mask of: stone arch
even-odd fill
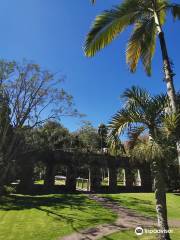
[[[28,191],[33,188],[33,172],[34,164],[38,161],[42,161],[46,166],[44,190],[50,190],[54,189],[55,177],[57,170],[57,166],[64,166],[66,169],[66,184],[65,188],[67,192],[72,192],[76,191],[76,180],[79,176],[79,172],[89,179],[89,185],[88,190],[95,192],[104,191],[115,192],[123,190],[128,191],[132,191],[133,187],[134,175],[134,170],[138,168],[138,173],[141,179],[141,187],[138,191],[142,190],[145,191],[151,191],[152,189],[151,173],[149,164],[145,162],[141,163],[137,161],[132,163],[129,158],[125,157],[114,157],[107,154],[98,154],[75,152],[67,152],[58,150],[54,151],[50,151],[46,150],[48,151],[32,152],[24,155],[19,158],[22,171],[20,175],[20,187]],[[102,174],[101,169],[108,169],[108,186],[101,186],[102,178]],[[118,169],[122,169],[124,177],[123,182],[123,186],[117,186]]]

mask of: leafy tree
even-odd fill
[[[7,96],[5,91],[1,88],[0,91],[0,189],[4,185],[7,179],[7,173],[9,172],[12,165],[12,161],[9,161],[9,156],[11,155],[14,142],[12,145],[11,141],[12,137],[13,137],[14,133],[10,120],[10,115],[11,111],[9,107],[9,101],[8,96]],[[8,148],[8,152],[7,150]]]
[[[16,154],[27,150],[25,145],[26,133],[37,126],[52,119],[59,119],[63,116],[79,116],[81,115],[74,106],[73,97],[66,92],[61,86],[63,78],[57,79],[55,75],[47,70],[43,70],[38,64],[24,62],[20,64],[14,61],[5,61],[1,60],[0,63],[0,136],[0,162],[3,163],[3,168],[1,165],[3,179],[7,179],[7,177],[9,166],[12,166],[12,161],[16,158]],[[53,136],[52,138],[57,138],[57,136]],[[57,143],[60,144],[59,138]],[[32,135],[36,135],[34,131]]]
[[[37,64],[25,62],[21,64],[13,62],[0,61],[0,73],[1,85],[5,90],[8,96],[9,100],[9,106],[11,110],[10,118],[12,123],[15,128],[21,127],[25,125],[28,126],[33,127],[40,124],[52,119],[58,119],[62,116],[79,116],[78,110],[74,108],[73,97],[66,92],[61,86],[64,79],[61,77],[60,79],[56,78],[54,74],[46,70],[44,70]],[[47,115],[42,114],[48,109]]]
[[[165,95],[159,95],[154,97],[150,96],[148,92],[139,88],[133,87],[130,89],[128,89],[124,92],[123,97],[126,101],[126,105],[115,115],[113,117],[110,124],[110,127],[112,134],[123,134],[127,129],[130,133],[133,129],[133,139],[137,139],[140,134],[144,132],[149,134],[149,138],[148,143],[146,137],[146,145],[142,140],[135,148],[133,145],[133,155],[139,159],[151,161],[151,164],[154,176],[155,188],[156,208],[158,220],[158,225],[161,230],[168,230],[166,199],[165,172],[167,165],[166,161],[168,158],[172,161],[176,156],[176,152],[173,146],[174,146],[173,141],[174,137],[173,133],[179,128],[180,120],[180,115],[173,113],[167,113],[165,109],[169,106],[169,101]],[[161,239],[171,239],[168,233],[163,232],[161,235]],[[176,120],[168,122],[173,115]]]
[[[73,151],[78,151],[83,149],[84,147],[85,149],[85,145],[84,143],[79,137],[79,132],[77,131],[78,132],[74,132],[70,134],[71,136],[71,140],[70,149]],[[88,147],[86,147],[86,150],[88,150]]]
[[[99,137],[97,129],[93,127],[91,123],[89,121],[85,121],[84,120],[83,125],[79,130],[74,133],[77,137],[78,135],[79,144],[81,147],[89,151],[96,151],[100,149],[100,137]]]
[[[63,78],[57,80],[54,74],[46,70],[42,70],[40,66],[36,64],[24,62],[21,64],[15,63],[17,62],[0,61],[0,86],[6,93],[8,99],[9,113],[9,119],[10,123],[15,131],[21,133],[29,128],[32,128],[52,119],[59,119],[63,116],[80,116],[79,112],[74,107],[73,97],[66,92],[63,88],[60,88]],[[12,138],[10,139],[15,142],[17,140]],[[43,113],[46,111],[46,114]]]
[[[0,142],[1,140],[0,148],[0,152],[2,153],[6,152],[5,151],[6,146],[10,143],[11,136],[13,133],[12,127],[10,119],[11,110],[10,110],[8,97],[5,92],[5,91],[1,89],[0,92],[0,136],[1,134]]]
[[[30,148],[31,149],[49,149],[53,150],[58,149],[66,149],[70,147],[71,140],[69,131],[59,123],[55,121],[48,121],[48,122],[43,125],[43,126],[35,128],[36,129],[31,129],[28,131],[27,131],[25,136],[26,140],[26,147]]]
[[[98,128],[98,133],[100,138],[101,144],[100,142],[101,148],[101,152],[103,152],[103,148],[107,147],[106,146],[106,142],[108,130],[105,124],[101,123]]]

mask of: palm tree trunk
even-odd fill
[[[156,205],[156,209],[158,221],[158,226],[160,231],[161,231],[159,235],[160,239],[161,240],[170,240],[169,229],[167,217],[167,212],[166,197],[165,184],[163,171],[163,167],[161,163],[161,162],[154,161],[153,166],[153,170],[155,186],[155,193]]]
[[[159,33],[159,37],[161,48],[163,61],[164,69],[165,79],[167,87],[167,92],[170,102],[170,103],[172,110],[173,113],[176,113],[177,109],[176,104],[176,95],[173,80],[173,75],[174,77],[173,71],[172,71],[170,62],[169,57],[167,51],[166,43],[165,41],[164,34],[162,31]],[[179,168],[179,173],[180,171],[180,143],[178,140],[176,143],[177,152],[178,156]]]
[[[167,93],[170,100],[171,107],[173,112],[176,112],[176,95],[173,80],[173,75],[174,77],[173,71],[172,71],[170,62],[169,57],[167,52],[166,41],[165,43],[164,33],[161,31],[159,34],[159,38],[161,49],[163,61],[164,72],[166,84],[167,86]]]
[[[170,60],[168,54],[166,43],[163,30],[160,22],[158,13],[155,10],[154,12],[154,18],[157,30],[160,43],[162,56],[165,79],[167,87],[167,93],[170,100],[171,107],[173,112],[176,112],[176,95],[173,81],[173,77],[174,75],[171,66]],[[155,8],[156,8],[156,4],[154,3]]]
[[[159,19],[158,14],[155,12],[154,14],[155,22],[157,26],[157,29],[160,43],[162,55],[164,72],[166,85],[167,87],[167,94],[169,98],[171,107],[171,111],[174,113],[176,113],[177,109],[176,98],[176,94],[173,80],[174,74],[172,70],[170,61],[168,53],[165,39],[163,30],[162,29]],[[179,174],[180,172],[180,142],[178,141],[177,140],[176,145],[178,157],[179,169]]]

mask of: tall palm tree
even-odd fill
[[[125,107],[121,109],[118,113],[114,115],[111,121],[109,126],[111,130],[112,134],[122,134],[125,130],[132,131],[133,128],[133,136],[139,135],[143,132],[148,132],[149,136],[150,136],[148,144],[144,145],[139,145],[138,148],[139,156],[140,156],[147,160],[151,160],[151,164],[154,175],[155,184],[155,188],[156,208],[159,228],[162,230],[161,237],[162,240],[169,240],[170,237],[167,231],[168,229],[167,213],[166,200],[165,181],[164,177],[165,161],[168,155],[172,157],[172,149],[173,149],[169,143],[170,140],[173,135],[172,132],[177,130],[176,128],[179,126],[180,118],[178,114],[171,113],[167,114],[165,110],[168,105],[169,101],[165,95],[159,95],[154,97],[150,96],[148,92],[139,88],[133,87],[130,89],[128,89],[124,92],[123,97],[126,101]],[[175,120],[172,121],[173,116]],[[171,121],[168,120],[171,118]]]
[[[175,19],[180,19],[180,4],[171,3],[171,1],[165,0],[124,0],[121,4],[113,8],[102,13],[101,15],[97,16],[90,31],[87,36],[84,49],[86,56],[90,57],[95,55],[95,53],[103,48],[110,43],[122,32],[129,26],[133,25],[134,29],[127,45],[126,56],[127,62],[132,72],[135,72],[139,60],[141,59],[148,75],[151,75],[151,62],[154,54],[156,42],[156,36],[158,35],[161,47],[164,69],[165,78],[167,86],[167,92],[170,99],[173,111],[176,111],[175,92],[173,82],[173,73],[170,60],[168,54],[162,26],[164,25],[168,11],[170,11]]]
[[[151,64],[153,55],[154,55],[156,43],[156,37],[158,36],[161,48],[163,62],[164,76],[167,88],[167,93],[170,100],[171,111],[176,112],[177,108],[176,99],[176,95],[173,80],[174,75],[168,53],[163,29],[163,25],[165,24],[168,12],[170,12],[175,19],[180,19],[180,5],[168,0],[123,0],[122,3],[96,17],[91,29],[87,36],[84,48],[85,54],[89,57],[93,56],[100,50],[110,43],[129,26],[133,26],[134,28],[131,36],[128,42],[126,52],[126,60],[131,72],[135,72],[139,60],[141,59],[147,74],[151,76]],[[176,142],[179,162],[179,168],[180,166],[180,142]],[[91,1],[95,4],[95,0]]]

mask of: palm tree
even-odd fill
[[[167,86],[167,92],[171,103],[172,111],[176,111],[175,91],[173,81],[173,73],[167,49],[163,30],[162,26],[164,25],[168,11],[170,11],[175,19],[180,19],[180,4],[175,4],[167,0],[124,0],[121,4],[108,11],[103,12],[101,15],[97,16],[90,31],[87,36],[84,49],[86,56],[90,57],[95,55],[96,53],[110,43],[122,32],[129,26],[134,25],[134,30],[127,44],[126,59],[131,71],[135,72],[139,60],[141,59],[148,75],[151,75],[151,64],[155,49],[156,41],[156,36],[158,35],[161,47],[163,62],[165,78]],[[93,3],[96,2],[92,0]]]
[[[164,35],[163,26],[165,24],[168,11],[173,15],[174,19],[180,19],[180,4],[173,3],[168,0],[124,0],[121,4],[110,10],[105,11],[101,15],[97,16],[90,31],[87,36],[84,49],[86,56],[90,57],[93,56],[100,50],[110,43],[129,26],[134,25],[134,30],[128,42],[126,52],[126,60],[131,72],[135,72],[139,61],[141,59],[147,75],[151,75],[151,64],[153,55],[154,55],[156,43],[156,36],[158,35],[161,48],[165,80],[167,88],[167,93],[170,100],[171,111],[176,112],[177,108],[176,99],[176,95],[173,80],[174,75],[168,53]],[[176,142],[179,162],[179,172],[180,170],[180,142]],[[96,2],[92,0],[92,4]]]
[[[172,150],[173,148],[169,141],[171,140],[173,135],[172,132],[177,130],[176,128],[179,126],[180,118],[178,114],[170,113],[172,114],[167,114],[165,109],[168,107],[169,99],[164,95],[159,95],[154,97],[150,96],[148,92],[139,88],[133,87],[130,89],[128,89],[124,92],[123,97],[126,101],[125,107],[121,109],[118,113],[114,115],[111,121],[109,126],[112,134],[123,134],[127,130],[131,132],[133,128],[133,138],[139,135],[144,132],[149,134],[149,139],[148,144],[144,145],[137,145],[138,149],[137,149],[136,153],[139,152],[138,158],[140,157],[146,160],[150,160],[154,176],[155,188],[156,208],[159,228],[162,230],[161,239],[166,240],[170,239],[169,233],[167,232],[168,228],[166,198],[164,170],[166,167],[166,162],[167,156],[172,156]],[[174,116],[174,121],[171,120]]]

